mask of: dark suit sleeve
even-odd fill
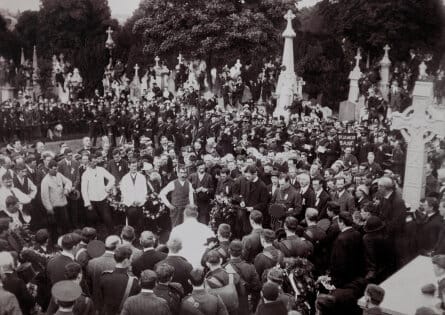
[[[403,199],[399,198],[395,198],[393,204],[392,211],[392,215],[386,223],[387,229],[389,235],[399,234],[403,229],[405,223],[406,211],[405,205]]]
[[[35,300],[34,298],[29,292],[24,282],[20,280],[21,281],[17,281],[17,287],[18,285],[17,292],[17,298],[19,301],[21,306],[25,313],[27,313],[33,308],[35,304]]]
[[[263,214],[266,210],[267,208],[268,198],[269,200],[267,188],[264,184],[262,184],[257,187],[260,189],[259,198],[253,208],[262,212]]]
[[[348,200],[347,201],[347,209],[351,214],[356,210],[354,197],[353,196],[349,196]]]
[[[308,193],[308,198],[305,200],[306,204],[307,207],[311,207],[311,208],[315,206],[316,198],[315,193],[311,190],[309,194]]]
[[[365,255],[365,262],[366,272],[376,272],[376,253],[374,245],[373,247],[373,242],[365,235],[363,238],[364,249]]]

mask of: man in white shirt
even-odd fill
[[[182,240],[182,249],[178,254],[180,255],[190,262],[195,269],[201,267],[201,259],[207,247],[206,243],[209,238],[215,237],[214,233],[210,228],[210,227],[197,221],[198,213],[196,206],[192,205],[188,205],[185,209],[184,214],[184,223],[181,224],[173,228],[170,235],[170,239],[177,238]]]
[[[108,193],[114,186],[115,182],[115,177],[102,167],[97,166],[98,160],[98,156],[94,155],[90,155],[89,160],[90,160],[88,168],[85,171],[82,176],[81,185],[81,191],[84,204],[88,211],[87,213],[87,217],[99,217],[111,234],[113,223],[110,209],[107,201]],[[105,180],[107,180],[107,184],[105,186]]]
[[[3,174],[2,179],[2,185],[0,188],[0,210],[6,211],[6,198],[9,196],[13,196],[17,198],[20,204],[20,210],[21,212],[22,205],[31,203],[31,198],[27,195],[23,193],[18,189],[14,187],[13,186],[13,179],[10,173],[8,172],[7,172]]]
[[[121,191],[122,203],[125,205],[128,222],[129,225],[135,228],[136,234],[140,234],[143,229],[143,216],[142,207],[146,201],[147,193],[147,184],[145,176],[137,171],[137,167],[138,163],[137,159],[134,158],[129,161],[129,167],[130,171],[125,175],[123,176],[119,186]]]
[[[67,207],[67,201],[66,196],[72,189],[72,182],[67,178],[57,171],[58,165],[55,160],[51,160],[48,165],[49,170],[43,179],[41,185],[41,199],[50,219],[52,216],[55,220],[50,220],[50,224],[53,225],[53,230],[59,235],[67,233],[69,230],[70,226]]]

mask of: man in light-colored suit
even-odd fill
[[[155,272],[151,270],[144,270],[140,276],[140,280],[141,292],[134,296],[129,297],[124,304],[122,310],[121,315],[144,315],[148,313],[152,315],[170,315],[171,313],[169,307],[167,303],[164,299],[157,297],[153,292],[157,280],[157,276]]]
[[[114,258],[114,250],[122,243],[120,238],[115,235],[111,235],[106,238],[105,243],[106,252],[102,256],[91,259],[88,263],[87,268],[87,274],[89,285],[92,291],[92,298],[95,305],[95,310],[101,310],[103,306],[99,304],[100,296],[100,280],[101,276],[104,271],[112,270],[115,268],[116,262]]]

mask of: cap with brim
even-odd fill
[[[68,280],[64,280],[58,282],[54,284],[51,290],[51,292],[56,301],[65,302],[73,302],[77,300],[81,295],[82,291],[81,292],[81,287],[76,283],[74,281]]]
[[[89,242],[87,246],[87,252],[90,257],[94,258],[102,256],[105,252],[105,245],[102,241],[98,240],[93,240]]]

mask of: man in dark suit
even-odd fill
[[[132,270],[135,276],[139,277],[142,271],[147,269],[154,270],[155,265],[159,262],[165,259],[167,256],[165,253],[155,250],[154,246],[155,244],[155,238],[154,234],[150,231],[145,231],[141,233],[140,239],[140,243],[143,248],[143,252],[141,256],[134,260],[132,264]]]
[[[352,227],[353,222],[352,215],[348,212],[344,211],[339,213],[339,223],[340,233],[337,237],[333,245],[331,256],[331,261],[330,266],[333,283],[338,289],[362,275],[363,271],[364,256],[363,255],[363,244],[361,234]]]
[[[197,167],[197,172],[193,173],[189,176],[189,180],[195,192],[195,198],[198,209],[199,216],[198,217],[198,221],[205,224],[208,224],[210,217],[211,201],[214,195],[214,191],[215,191],[213,178],[210,174],[206,172],[206,167],[202,161],[198,161],[196,165]]]
[[[382,197],[379,203],[378,209],[379,217],[385,224],[388,237],[389,246],[393,253],[394,261],[388,262],[391,266],[390,270],[394,271],[404,264],[407,249],[403,247],[405,243],[404,236],[404,231],[406,219],[406,208],[405,203],[400,194],[401,193],[396,192],[394,183],[392,179],[388,177],[383,177],[378,180],[378,187],[379,193]]]
[[[256,256],[254,260],[254,265],[257,272],[260,278],[262,278],[264,271],[282,262],[284,256],[282,252],[273,246],[274,242],[276,238],[274,231],[268,229],[264,229],[261,234],[260,240],[263,248],[263,251]]]
[[[56,255],[48,261],[47,268],[47,274],[50,281],[52,285],[61,280],[65,280],[65,266],[70,263],[74,262],[74,252],[75,240],[72,234],[70,233],[62,236],[62,250],[60,255]]]
[[[313,244],[309,241],[299,237],[296,233],[298,228],[298,220],[292,216],[288,216],[284,222],[284,229],[286,234],[285,238],[279,241],[275,241],[274,246],[280,250],[284,255],[286,257],[293,257],[295,258],[300,257],[307,258],[313,254],[314,249]]]
[[[250,234],[244,236],[242,240],[243,247],[242,256],[245,261],[252,264],[257,254],[258,254],[262,251],[262,247],[260,237],[262,230],[263,216],[261,212],[257,210],[255,210],[250,213],[249,218],[250,223],[252,230]]]
[[[104,271],[100,279],[99,301],[103,308],[102,307],[103,314],[118,314],[121,312],[124,303],[128,297],[139,293],[140,289],[137,279],[129,275],[128,273],[130,265],[131,249],[125,246],[117,248],[114,253],[114,258],[116,262],[116,266],[114,270],[108,271]]]
[[[105,243],[105,252],[102,256],[91,259],[88,263],[86,268],[87,272],[88,280],[90,289],[92,294],[92,298],[95,304],[95,309],[99,311],[104,307],[100,303],[100,281],[102,273],[107,270],[112,270],[116,267],[116,262],[114,258],[114,252],[118,245],[121,245],[121,241],[119,237],[115,235],[111,235],[106,238]]]
[[[340,206],[340,211],[347,211],[351,213],[352,214],[355,210],[355,199],[346,189],[345,177],[339,177],[335,179],[336,191],[334,201],[336,201]]]
[[[167,245],[169,252],[167,257],[159,262],[156,266],[160,264],[166,263],[174,268],[175,272],[171,281],[179,283],[182,285],[185,294],[191,293],[193,288],[189,282],[189,275],[193,268],[191,264],[183,257],[177,254],[182,248],[182,241],[178,238],[174,237],[168,240]]]
[[[444,226],[444,221],[442,217],[439,212],[439,203],[435,197],[427,197],[422,203],[423,209],[425,210],[426,218],[425,220],[418,224],[418,230],[417,235],[418,244],[417,248],[421,253],[425,253],[429,252],[433,249],[437,242],[440,233]]]
[[[121,154],[119,149],[114,149],[113,152],[113,159],[108,162],[106,169],[115,177],[116,183],[120,182],[123,176],[129,172],[129,169],[128,164],[126,160],[122,159]]]
[[[319,215],[318,219],[320,220],[324,218],[327,218],[326,207],[327,209],[328,202],[331,199],[329,194],[325,191],[323,187],[323,183],[321,178],[313,178],[312,181],[312,187],[315,194],[315,202],[314,206],[318,211]]]
[[[246,176],[249,182],[248,184],[249,190],[247,195],[245,201],[246,210],[250,212],[253,210],[258,210],[265,214],[267,207],[268,197],[267,188],[263,181],[258,177],[258,172],[257,167],[253,166],[249,166],[246,170]],[[246,232],[250,232],[250,229]]]
[[[156,315],[170,315],[171,313],[167,302],[163,299],[155,295],[153,291],[155,287],[157,279],[157,276],[155,272],[151,270],[144,270],[141,274],[139,284],[140,282],[141,292],[138,294],[130,297],[124,302],[122,310],[121,315],[143,315],[148,313]]]
[[[58,172],[70,180],[71,180],[73,188],[79,190],[80,188],[80,183],[79,162],[73,159],[73,154],[71,149],[67,148],[64,152],[64,158],[58,164]],[[68,213],[69,217],[72,228],[79,228],[79,219],[80,219],[78,210],[80,205],[79,206],[79,201],[72,198],[68,198],[68,205],[67,203]]]

